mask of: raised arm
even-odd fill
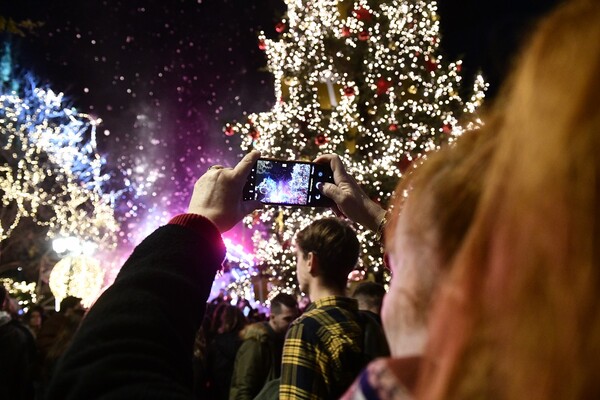
[[[220,234],[229,229],[258,203],[242,202],[241,192],[250,167],[259,154],[254,152],[249,154],[233,169],[220,167],[211,169],[196,182],[188,212],[173,218],[168,225],[159,228],[145,239],[134,251],[121,270],[113,285],[107,289],[87,314],[71,345],[58,365],[47,394],[47,399],[121,399],[125,398],[170,399],[188,399],[192,397],[192,350],[195,334],[203,317],[213,279],[225,256],[225,248]]]

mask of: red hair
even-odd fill
[[[489,122],[498,129],[498,141],[479,211],[443,288],[431,319],[429,343],[416,397],[425,399],[472,398],[501,399],[526,398],[580,399],[600,398],[600,141],[600,1],[580,0],[561,5],[541,23],[524,53],[502,103],[497,104]]]

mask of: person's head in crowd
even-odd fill
[[[286,293],[278,293],[271,301],[270,310],[269,323],[274,332],[281,334],[286,332],[289,326],[299,315],[298,304],[295,297]]]
[[[9,314],[12,319],[19,319],[19,314],[20,308],[16,300],[12,298],[4,286],[0,282],[0,311],[3,311]]]
[[[84,309],[81,303],[81,299],[73,296],[66,296],[60,303],[60,313],[66,316],[73,315],[71,314],[83,315]]]
[[[0,284],[0,311],[5,311],[5,303],[7,302],[8,294],[8,293],[6,289],[3,284]]]
[[[346,287],[348,274],[353,270],[358,260],[359,252],[359,243],[355,231],[345,222],[335,218],[325,218],[315,221],[297,233],[295,237],[297,265],[297,277],[300,289],[314,301],[315,295],[323,288],[339,295],[344,295]]]
[[[352,297],[358,301],[358,308],[361,310],[369,311],[380,316],[383,299],[386,293],[385,289],[382,285],[375,282],[361,282],[354,290]]]
[[[435,399],[491,398],[498,399],[588,399],[600,397],[600,320],[598,312],[600,308],[600,103],[600,3],[596,0],[576,0],[564,3],[541,22],[524,51],[508,87],[490,117],[497,130],[497,142],[479,209],[471,229],[455,261],[451,276],[444,284],[431,319],[430,338],[418,392],[420,398]]]
[[[71,312],[65,315],[64,322],[61,326],[61,329],[57,332],[57,336],[48,350],[45,362],[49,366],[58,360],[65,351],[71,342],[73,337],[80,325],[83,318],[83,314],[78,312]]]
[[[232,332],[239,332],[248,323],[243,313],[239,308],[228,303],[221,303],[215,311],[216,321],[215,319],[216,327],[216,333],[220,334]]]
[[[483,129],[466,133],[455,142],[428,156],[422,164],[411,170],[397,188],[389,223],[386,228],[385,245],[392,276],[389,289],[382,307],[382,320],[392,355],[397,356],[421,354],[428,336],[427,328],[430,312],[439,284],[446,275],[453,258],[470,226],[479,201],[489,159],[493,146],[493,140],[488,131]],[[484,147],[485,151],[474,153],[475,147]]]
[[[31,306],[28,311],[26,317],[26,321],[29,327],[35,332],[39,332],[42,326],[43,321],[45,320],[46,314],[44,308],[40,304],[36,304]]]

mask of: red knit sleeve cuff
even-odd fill
[[[196,214],[188,213],[184,214],[181,214],[174,217],[167,224],[174,225],[178,225],[192,230],[196,233],[202,236],[209,236],[217,238],[217,236],[222,243],[221,235],[216,226],[208,219],[203,216]]]

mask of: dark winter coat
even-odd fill
[[[280,376],[281,368],[281,359],[284,339],[284,335],[277,335],[270,326],[268,322],[259,322],[247,326],[242,332],[243,343],[238,351],[231,383],[230,400],[238,400],[253,399],[260,391],[266,383]]]
[[[225,247],[218,231],[211,222],[199,216],[188,214],[158,229],[138,246],[122,268],[113,285],[103,293],[85,317],[69,348],[57,366],[47,394],[47,400],[116,399],[191,399],[193,394],[192,352],[195,336],[203,317],[215,274],[220,267],[225,255]]]
[[[216,400],[228,400],[236,354],[242,342],[238,332],[232,332],[217,334],[208,347],[207,356],[207,369],[210,394],[211,399]]]
[[[0,397],[8,399],[20,400],[23,399],[32,399],[34,395],[32,374],[35,355],[35,345],[33,337],[30,331],[18,322],[14,320],[4,312],[0,312],[0,368],[2,372],[0,374]]]

